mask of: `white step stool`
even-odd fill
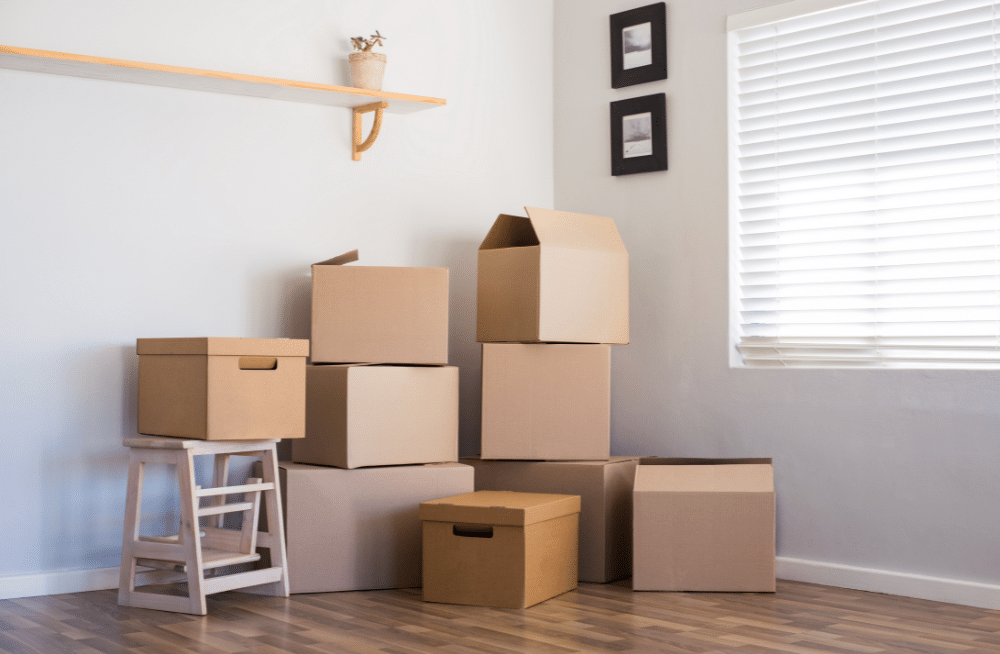
[[[253,586],[257,594],[288,597],[289,590],[277,465],[276,440],[232,441],[210,441],[163,437],[137,437],[123,440],[130,449],[129,474],[124,529],[118,605],[202,615],[207,614],[206,595]],[[179,534],[166,537],[139,536],[144,468],[147,463],[176,465],[181,503]],[[136,590],[136,566],[184,573],[188,587],[188,598]],[[260,457],[263,479],[250,479],[246,485],[226,486],[231,455]],[[195,483],[194,456],[214,455],[213,488],[202,489]],[[261,560],[257,547],[269,548],[271,567],[219,576],[212,576],[217,568]],[[223,529],[224,514],[243,512],[243,530]],[[257,532],[261,495],[264,499],[269,520],[267,530]],[[244,502],[226,504],[226,495],[244,494]],[[210,506],[200,507],[199,499],[210,498]],[[205,525],[199,524],[202,517],[208,518]]]

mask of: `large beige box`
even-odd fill
[[[628,254],[612,218],[527,207],[528,218],[500,214],[478,250],[477,340],[481,342],[559,342],[625,344],[629,342],[629,287]]]
[[[449,272],[447,268],[363,266],[343,265],[358,259],[356,250],[312,266],[312,363],[364,363],[446,365],[448,361],[448,296]]]
[[[344,468],[457,461],[458,455],[459,369],[455,367],[382,366],[358,364],[308,365],[306,392],[306,437],[292,443],[292,460],[299,463],[336,466]]]
[[[423,524],[423,597],[424,601],[508,608],[525,608],[577,588],[578,527],[580,500],[579,496],[491,491],[481,491],[421,503],[419,514]]]
[[[137,339],[138,369],[138,431],[142,434],[208,440],[297,439],[305,435],[305,361],[310,342],[299,339],[214,338],[155,338]]]
[[[466,465],[450,463],[371,468],[352,470],[279,462],[279,469],[287,549],[290,592],[301,593],[416,587],[421,586],[421,525],[417,509],[421,502],[469,492],[473,489],[473,469]]]
[[[653,458],[642,459],[636,470],[634,490],[634,559],[633,590],[751,592],[775,592],[775,497],[771,459],[687,459]]]
[[[502,490],[523,492],[579,495],[581,500],[578,580],[585,582],[604,583],[632,576],[632,490],[638,457],[614,457],[605,461],[501,461],[463,458],[459,461],[475,467],[475,490]]]
[[[610,458],[610,346],[595,344],[512,344],[488,343],[482,345],[482,421],[481,454],[483,459],[604,460]]]

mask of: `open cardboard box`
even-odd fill
[[[477,342],[554,342],[624,344],[629,343],[629,287],[628,254],[613,220],[605,217],[527,207],[528,217],[499,215],[478,251]]]
[[[703,459],[643,458],[636,469],[633,502],[634,551],[633,566],[633,590],[751,592],[775,592],[775,494],[771,459]]]
[[[448,361],[448,297],[449,273],[448,268],[414,267],[359,266],[345,265],[358,259],[358,250],[312,265],[312,363],[360,363],[446,365]]]

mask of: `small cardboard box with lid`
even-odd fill
[[[419,513],[423,526],[423,597],[424,601],[506,608],[525,608],[577,588],[577,580],[580,497],[573,495],[541,494],[500,491],[480,491],[421,503]]]
[[[543,342],[625,344],[629,343],[629,257],[612,218],[527,207],[528,217],[499,215],[478,250],[477,323],[477,342]]]
[[[213,338],[145,338],[137,340],[138,368],[138,431],[142,434],[206,440],[237,440],[301,438],[305,436],[305,363],[310,341],[301,339]]]

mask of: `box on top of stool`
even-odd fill
[[[142,434],[208,440],[239,440],[301,438],[305,436],[305,362],[310,344],[305,339],[217,338],[137,338],[138,370],[138,431]]]
[[[307,366],[306,410],[306,437],[292,443],[292,460],[301,463],[349,468],[457,461],[458,455],[459,369],[453,366],[414,366],[351,364],[325,364]]]
[[[312,304],[311,363],[357,363],[443,365],[448,364],[448,317],[449,269],[442,267],[401,267],[344,265],[358,260],[358,250],[312,265]]]
[[[605,583],[628,577],[632,575],[632,497],[635,469],[640,457],[619,457],[601,461],[541,461],[483,460],[477,457],[459,459],[475,468],[475,490],[503,490],[523,492],[579,495],[581,499],[578,581]]]
[[[433,602],[509,608],[525,608],[577,588],[578,547],[580,496],[496,491],[479,491],[421,503],[419,513],[423,526],[423,600]]]
[[[732,459],[643,458],[636,469],[633,502],[634,552],[633,590],[744,592],[775,592],[775,498],[772,459]]]
[[[561,460],[607,460],[610,456],[610,346],[599,344],[541,344],[485,343],[482,347],[482,419],[481,456],[486,459]]]

